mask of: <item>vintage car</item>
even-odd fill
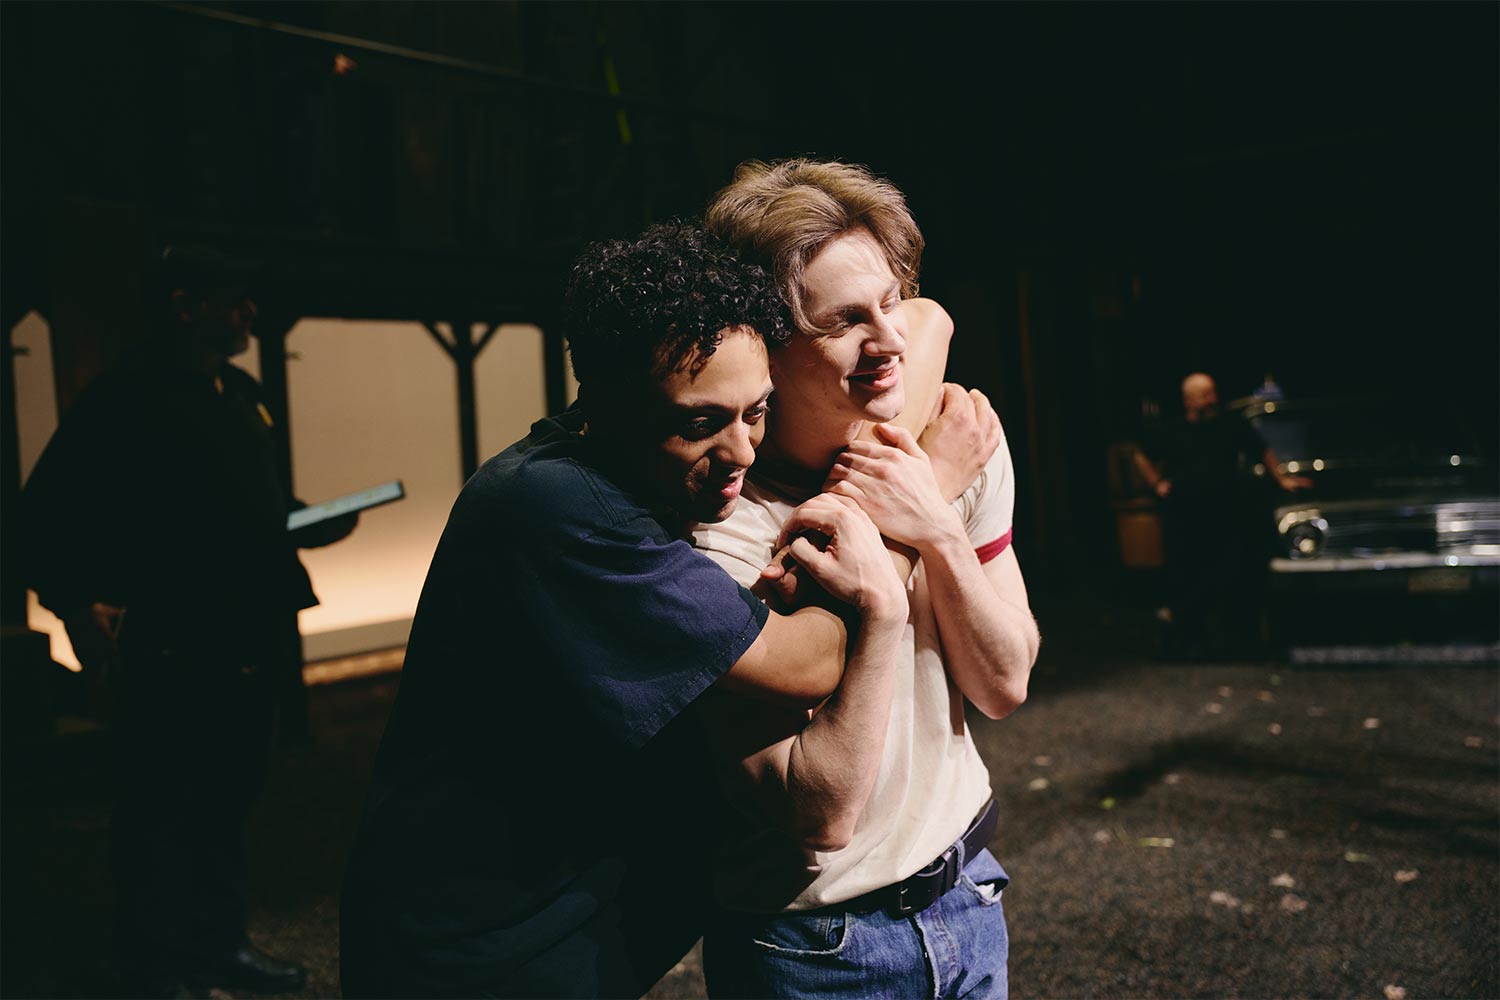
[[[1238,406],[1274,451],[1285,473],[1311,480],[1310,488],[1276,495],[1269,603],[1273,632],[1286,644],[1321,641],[1418,643],[1491,642],[1500,632],[1500,487],[1496,463],[1451,414],[1382,400],[1250,400]],[[1266,478],[1268,470],[1259,465],[1255,474]]]

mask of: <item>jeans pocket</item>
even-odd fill
[[[981,905],[992,906],[1000,903],[1005,889],[1009,881],[1008,874],[986,848],[978,854],[966,865],[964,870],[960,875],[958,884],[976,896]]]
[[[844,913],[825,913],[807,914],[785,913],[767,920],[755,928],[750,937],[753,945],[763,952],[788,956],[836,956],[844,949],[854,917]]]

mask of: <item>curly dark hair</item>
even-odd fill
[[[750,326],[771,344],[785,343],[794,332],[789,313],[773,276],[762,267],[742,261],[737,254],[694,223],[675,221],[652,226],[634,241],[610,240],[588,246],[575,263],[565,296],[564,325],[576,375],[583,382],[623,384],[635,379],[658,378],[688,362],[700,367],[714,353],[727,328]]]

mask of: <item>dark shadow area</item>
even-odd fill
[[[1202,773],[1218,779],[1302,791],[1319,790],[1314,809],[1355,817],[1355,822],[1365,826],[1389,828],[1433,848],[1480,857],[1494,857],[1500,849],[1500,830],[1486,837],[1473,834],[1472,829],[1496,824],[1494,810],[1450,796],[1409,790],[1400,795],[1404,808],[1379,808],[1368,805],[1396,780],[1442,774],[1444,781],[1467,787],[1495,778],[1495,769],[1490,762],[1445,757],[1380,755],[1377,759],[1360,761],[1335,752],[1317,756],[1305,746],[1251,747],[1220,740],[1199,739],[1178,741],[1154,749],[1147,760],[1104,776],[1093,789],[1096,798],[1112,797],[1122,806],[1158,787],[1167,774]]]

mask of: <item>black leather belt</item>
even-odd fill
[[[926,909],[956,884],[961,870],[956,842],[928,865],[903,881],[882,887],[843,903],[837,904],[837,908],[857,913],[885,909],[892,917],[902,918]],[[965,863],[986,848],[995,831],[998,821],[998,806],[991,797],[981,809],[961,839]]]

